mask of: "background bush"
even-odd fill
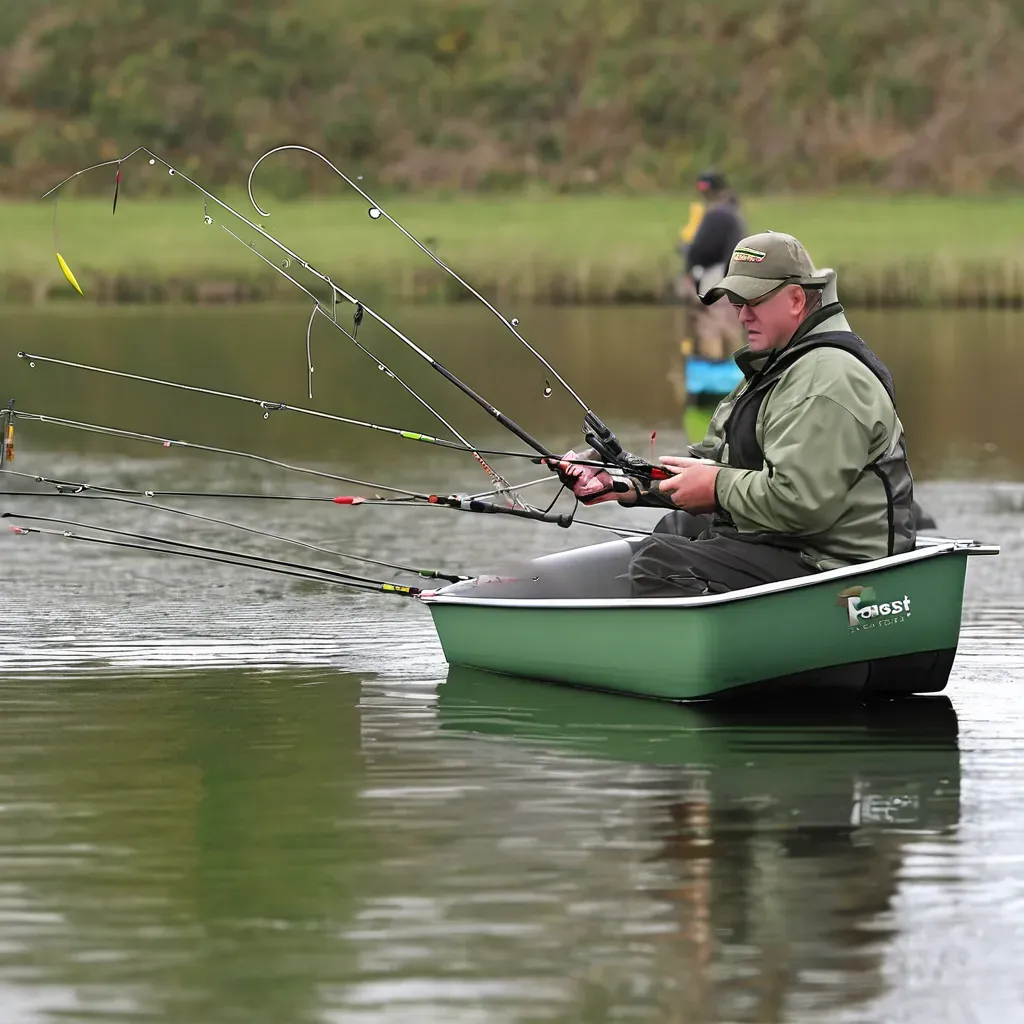
[[[276,143],[298,141],[323,149],[347,169],[398,189],[442,188],[516,190],[535,184],[559,191],[616,190],[642,192],[677,188],[707,164],[723,167],[747,190],[859,188],[972,192],[1017,185],[1024,177],[1024,6],[1016,0],[908,0],[887,4],[845,0],[558,0],[10,0],[0,5],[0,191],[34,196],[67,171],[145,143],[212,184],[238,180],[258,154]],[[328,182],[310,161],[277,165],[278,187],[293,192]]]

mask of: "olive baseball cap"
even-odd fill
[[[768,231],[743,238],[733,251],[726,276],[700,298],[708,306],[728,293],[748,301],[757,299],[783,284],[818,285],[823,284],[822,277],[815,277],[815,267],[804,246],[793,236],[781,232]]]

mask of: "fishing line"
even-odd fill
[[[558,456],[476,392],[378,313],[358,300],[268,232],[144,146],[139,146],[124,157],[103,161],[74,172],[44,194],[44,198],[56,192],[72,179],[99,167],[117,165],[119,173],[122,162],[141,152],[147,153],[151,165],[158,163],[167,168],[169,175],[180,177],[208,199],[259,234],[286,255],[286,265],[294,258],[301,266],[320,280],[331,290],[333,306],[339,295],[356,307],[357,317],[367,313],[489,414],[543,457],[540,461],[558,474],[564,486],[568,484],[558,468]],[[289,150],[308,153],[318,158],[370,203],[371,219],[384,217],[496,315],[559,382],[584,410],[584,439],[607,463],[646,480],[661,479],[670,475],[663,467],[652,465],[624,450],[614,434],[558,373],[515,329],[518,325],[518,319],[508,320],[478,292],[433,254],[327,158],[309,147],[298,145],[287,145],[274,148],[261,156],[251,168],[247,184],[249,197],[255,210],[263,216],[268,216],[256,202],[252,192],[253,177],[259,164],[270,155]],[[501,489],[507,482],[492,470],[479,453],[474,451],[474,456]],[[81,291],[62,258],[58,256],[67,277]],[[213,219],[205,212],[204,220],[209,224]],[[256,251],[254,243],[248,243],[250,249]]]
[[[505,514],[555,524],[565,528],[571,525],[572,517],[565,514],[544,513],[536,509],[503,506],[468,496],[455,494],[449,495],[428,494],[364,481],[349,477],[292,465],[263,456],[175,440],[164,439],[151,435],[32,413],[16,412],[15,415],[31,420],[106,435],[161,444],[163,448],[180,447],[249,459],[281,468],[376,489],[392,491],[407,497],[403,499],[371,499],[343,496],[332,499],[336,504],[352,505],[359,504],[394,504],[409,499],[476,513]]]
[[[0,411],[0,423],[2,423],[2,448],[0,448],[0,470],[7,470],[7,464],[13,462],[15,457],[15,434],[14,411],[14,399],[10,399],[6,409]]]
[[[40,482],[54,482],[57,492],[39,491],[20,491],[0,490],[0,497],[28,497],[41,499],[64,496],[84,495],[88,492],[96,491],[98,497],[107,492],[153,497],[174,497],[228,499],[258,499],[288,501],[326,502],[342,505],[386,505],[421,508],[427,507],[414,498],[369,499],[358,496],[314,496],[250,493],[167,491],[145,491],[130,489],[107,488],[86,484],[76,484],[51,481],[44,477],[22,474]]]
[[[457,377],[378,313],[342,288],[258,224],[252,221],[144,146],[140,146],[119,160],[125,161],[139,152],[145,152],[150,158],[150,164],[158,163],[167,168],[170,175],[179,177],[203,195],[253,230],[324,283],[338,295],[367,313],[425,361],[436,371],[499,422],[546,459],[556,459],[557,455],[546,448],[535,438]],[[75,172],[43,194],[45,198],[74,178],[93,169],[118,163],[118,160],[107,160]]]
[[[247,245],[257,257],[313,300],[314,304],[307,327],[306,342],[308,385],[308,396],[312,399],[312,375],[314,371],[311,355],[311,333],[314,321],[318,312],[349,339],[354,345],[376,364],[377,368],[397,383],[456,437],[474,457],[497,485],[497,493],[508,496],[512,503],[524,508],[529,507],[513,489],[506,479],[495,471],[481,456],[481,450],[475,446],[403,379],[386,365],[383,360],[357,340],[358,328],[362,322],[364,306],[356,300],[353,318],[353,332],[349,331],[337,321],[335,285],[329,282],[332,289],[332,314],[328,315],[313,292],[253,246]],[[243,245],[247,244],[239,235],[222,223],[222,229]]]
[[[37,363],[58,365],[90,372],[148,383],[173,389],[223,398],[257,406],[264,411],[264,419],[269,419],[270,413],[280,411],[291,412],[371,430],[456,451],[475,452],[470,445],[423,433],[384,425],[277,402],[147,376],[21,351],[16,354],[34,368]],[[490,455],[535,461],[537,457],[524,452],[486,449],[478,450]],[[605,466],[607,464],[570,460],[573,464]],[[494,493],[505,494],[505,488],[498,487]],[[15,415],[25,417],[25,413],[16,411]],[[46,417],[57,423],[57,418]],[[172,442],[179,445],[185,442]]]
[[[168,439],[152,435],[57,417],[17,410],[14,415],[18,418],[92,433],[160,444],[164,448],[178,447],[251,460],[290,471],[357,485],[375,490],[384,490],[418,499],[430,499],[426,494],[296,465],[254,454],[172,439]]]
[[[484,305],[557,380],[585,412],[590,408],[561,375],[517,330],[519,323],[517,318],[507,318],[479,292],[453,270],[388,213],[384,208],[321,153],[309,147],[295,144],[289,144],[276,147],[263,154],[254,164],[250,171],[247,184],[248,195],[254,209],[264,218],[270,215],[259,206],[254,197],[252,183],[256,170],[265,159],[279,152],[294,151],[307,153],[319,159],[369,203],[371,219],[378,220],[382,217],[394,226],[421,251]]]
[[[317,304],[313,307],[307,327],[306,336],[306,349],[307,363],[308,385],[308,396],[311,401],[313,398],[313,384],[312,379],[314,370],[311,353],[311,333],[313,324],[319,305]]]
[[[262,530],[242,524],[152,502],[117,495],[101,494],[88,495],[81,491],[65,491],[48,497],[76,498],[87,501],[110,501],[154,510],[234,529],[320,553],[404,572],[430,579],[444,579],[450,582],[460,582],[471,577],[449,573],[438,569],[423,569],[329,548],[294,538]]]
[[[328,285],[332,292],[332,302],[340,294],[357,307],[357,314],[361,320],[361,311],[369,311],[373,317],[415,351],[451,382],[496,418],[542,454],[553,456],[520,428],[442,366],[384,319],[343,290],[334,285],[330,278],[318,271],[296,253],[223,201],[145,147],[141,145],[123,158],[98,163],[74,173],[45,194],[43,198],[58,190],[75,177],[94,169],[116,163],[119,169],[121,162],[140,152],[148,153],[151,166],[159,161],[172,177],[177,175],[193,186],[205,197],[211,200],[261,235]],[[478,462],[497,484],[499,489],[507,486],[507,482],[488,465],[478,452],[473,452]],[[78,287],[62,258],[57,256],[67,277]],[[517,496],[509,494],[514,504],[526,505]],[[209,225],[213,221],[206,212],[204,218]],[[252,243],[248,247],[261,256]]]
[[[375,589],[384,586],[386,582],[342,571],[283,560],[205,545],[201,545],[69,520],[46,516],[27,515],[6,512],[0,514],[0,518],[13,518],[33,522],[47,522],[80,529],[87,529],[117,537],[180,548],[190,552],[200,552],[265,564],[269,566],[289,568],[318,573],[339,580],[349,581],[364,586],[372,585]]]
[[[317,575],[318,569],[311,572],[302,572],[220,557],[212,555],[172,549],[77,534],[69,530],[60,531],[36,527],[11,526],[11,531],[19,535],[36,534],[52,536],[110,546],[151,552],[157,554],[194,558],[294,577],[311,582],[343,586],[353,589],[390,593],[402,596],[416,597],[422,592],[421,588],[403,586],[384,582],[365,584]],[[2,516],[12,516],[11,512]]]
[[[362,322],[364,307],[358,300],[354,300],[353,331],[349,332],[337,320],[336,298],[339,290],[329,278],[325,278],[332,290],[332,313],[329,317],[316,295],[252,245],[248,245],[252,252],[275,271],[313,299],[314,305],[307,327],[306,340],[308,388],[310,398],[312,398],[312,375],[314,371],[311,356],[311,334],[313,323],[318,312],[338,329],[360,350],[377,364],[377,368],[397,383],[450,431],[467,449],[497,485],[497,493],[508,496],[512,503],[524,508],[530,507],[511,488],[507,480],[493,469],[482,457],[481,452],[443,416],[377,356],[357,340],[358,328]],[[222,229],[242,244],[248,244],[227,226],[222,224]]]
[[[255,405],[264,411],[264,419],[269,419],[270,412],[287,411],[331,421],[378,431],[411,440],[464,450],[470,450],[465,446],[450,440],[399,428],[391,427],[302,407],[292,406],[282,402],[274,402],[199,386],[180,383],[47,356],[20,351],[17,357],[29,361],[30,365],[41,363],[63,366],[80,370],[153,384],[174,389],[237,401]],[[527,453],[517,453],[516,457],[531,458]]]
[[[556,479],[549,475],[544,477],[532,479],[525,482],[512,485],[518,490],[522,490],[544,484],[556,483]],[[472,498],[484,498],[497,495],[501,492],[494,490],[475,493],[468,496]]]
[[[412,496],[381,499],[371,499],[349,496],[203,491],[182,491],[112,487],[103,485],[45,477],[38,474],[7,470],[8,475],[54,485],[59,493],[76,493],[90,491],[141,497],[173,497],[227,499],[245,499],[320,502],[339,504],[409,504],[422,499]],[[51,497],[48,491],[16,491],[0,490],[2,496],[26,496]],[[551,477],[543,477],[515,485],[520,489],[555,482]],[[480,499],[497,495],[498,491],[485,491],[467,495],[470,499]]]

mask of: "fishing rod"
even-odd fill
[[[211,555],[224,556],[238,560],[234,564],[258,563],[264,565],[321,574],[338,582],[347,581],[364,588],[381,589],[386,585],[389,590],[407,592],[418,592],[418,588],[411,588],[337,570],[221,548],[196,544],[69,520],[56,517],[5,512],[0,514],[0,518],[14,518],[30,522],[49,522],[60,526],[91,530],[117,537],[180,548],[187,552],[200,552]],[[150,548],[157,551],[162,549]]]
[[[43,199],[59,191],[67,183],[81,175],[103,167],[116,166],[119,173],[122,164],[139,153],[146,153],[152,166],[158,163],[167,169],[170,176],[179,178],[193,187],[208,200],[229,213],[269,242],[330,288],[333,295],[345,300],[380,324],[489,414],[541,455],[550,458],[557,457],[521,427],[500,411],[405,335],[396,327],[370,307],[333,282],[330,278],[268,232],[260,225],[245,216],[145,146],[139,146],[124,156],[94,164],[73,173],[42,195]],[[203,216],[206,224],[213,224],[208,212]],[[61,260],[62,271],[66,264]]]
[[[230,521],[148,501],[118,495],[104,494],[88,495],[81,491],[65,491],[45,496],[90,501],[107,501],[150,509],[234,529],[320,553],[408,573],[431,579],[443,579],[453,583],[463,581],[472,577],[450,573],[437,569],[423,569],[330,548]]]
[[[258,406],[264,413],[264,419],[269,419],[270,412],[287,411],[344,424],[368,429],[409,440],[426,443],[465,452],[478,451],[470,445],[415,431],[383,425],[280,402],[269,401],[253,397],[126,372],[23,351],[18,351],[18,358],[29,362],[30,367],[35,368],[38,363],[63,366],[84,371],[143,382],[178,390],[228,399]],[[533,459],[528,453],[487,450],[486,454],[491,454],[523,459]]]
[[[587,410],[588,406],[548,360],[543,357],[518,331],[519,318],[507,318],[479,292],[440,259],[425,245],[392,216],[354,181],[346,175],[325,156],[312,148],[297,144],[286,144],[271,149],[258,158],[250,170],[247,183],[248,196],[253,207],[262,217],[269,217],[269,212],[263,210],[255,200],[252,183],[257,169],[264,160],[280,152],[291,151],[307,153],[320,160],[370,204],[368,214],[373,221],[383,218],[392,224],[410,241],[485,306],[556,379],[581,408]]]
[[[556,473],[563,484],[571,488],[573,480],[561,472],[558,454],[549,450],[517,423],[499,410],[369,306],[336,284],[331,279],[274,236],[146,147],[140,145],[125,156],[97,163],[73,173],[45,193],[43,198],[58,192],[65,184],[82,174],[104,167],[117,166],[116,190],[120,185],[121,164],[141,152],[147,154],[151,165],[158,163],[167,168],[169,175],[181,178],[204,196],[204,212],[207,199],[225,210],[280,250],[289,260],[293,259],[330,289],[333,302],[339,297],[355,306],[358,322],[366,313],[503,426],[536,451],[543,458],[536,460]],[[252,179],[258,165],[270,155],[287,150],[306,152],[318,158],[370,203],[369,214],[375,221],[383,216],[496,315],[559,382],[584,410],[584,438],[594,451],[609,464],[646,481],[669,478],[669,472],[623,450],[614,434],[547,361],[515,329],[518,324],[506,319],[481,295],[432,253],[324,155],[308,147],[296,145],[287,145],[274,148],[261,156],[250,171],[248,187],[250,201],[261,216],[269,216],[257,204],[252,193]],[[81,290],[58,253],[58,260],[68,279]],[[624,489],[629,485],[616,481],[616,489]],[[203,217],[207,224],[213,223],[207,211]],[[254,244],[242,243],[255,252]],[[482,465],[494,475],[481,458]]]
[[[159,444],[164,448],[179,447],[248,459],[293,471],[401,494],[402,498],[373,500],[354,496],[338,496],[331,500],[340,505],[375,504],[405,501],[414,501],[476,513],[501,514],[550,523],[566,528],[573,524],[573,514],[501,505],[471,496],[455,494],[447,495],[429,494],[370,482],[286,463],[263,456],[184,441],[168,439],[137,432],[17,410],[13,415],[23,419],[94,433]]]
[[[277,501],[322,502],[350,505],[381,505],[393,507],[410,507],[413,499],[400,498],[375,500],[349,496],[293,495],[269,493],[251,493],[143,490],[111,487],[80,482],[57,480],[34,474],[8,471],[8,474],[55,486],[57,492],[1,490],[1,498],[20,497],[43,499],[65,497],[88,497],[87,492],[99,492],[94,497],[116,496],[161,497],[268,500]],[[573,514],[572,525],[586,527],[625,536],[647,535],[651,530],[615,527],[577,518]],[[514,486],[521,490],[531,486],[553,482],[550,475]],[[467,496],[474,500],[498,493],[492,491]],[[436,572],[409,568],[408,571],[424,576]],[[145,507],[167,510],[167,507],[140,502]],[[455,506],[432,502],[429,507],[443,508]],[[374,564],[391,565],[388,563],[366,559]],[[284,542],[292,542],[291,538],[281,537]],[[416,508],[428,507],[417,503]],[[343,556],[344,552],[331,552]]]
[[[418,432],[291,405],[194,385],[190,385],[34,353],[19,351],[16,355],[34,369],[39,363],[59,366],[157,385],[172,389],[218,397],[258,406],[264,413],[264,419],[269,419],[271,412],[286,411],[373,430],[408,440],[430,444],[452,450],[529,460],[533,462],[541,461],[527,453],[490,449],[476,449],[466,444]],[[532,509],[502,476],[491,473],[498,485],[494,491],[484,493],[506,495],[513,498],[513,506],[526,510]],[[567,464],[606,467],[606,463],[580,459],[561,460]]]
[[[178,447],[227,456],[247,459],[290,471],[378,490],[388,491],[405,496],[405,500],[428,497],[420,493],[311,468],[287,463],[264,456],[153,435],[53,416],[16,410],[15,418],[98,434],[160,444],[164,448]]]
[[[396,374],[337,322],[336,314],[328,317],[322,309],[316,296],[289,275],[283,274],[315,301],[307,329],[307,364],[309,376],[309,394],[312,398],[312,376],[313,370],[310,351],[312,325],[318,309],[362,351],[377,361],[379,369],[383,370],[460,439],[495,483],[500,493],[506,494],[514,505],[527,507],[520,497],[509,489],[508,482],[489,465],[464,436],[459,433],[450,423]],[[54,193],[54,246],[59,250],[56,233],[56,215],[60,189],[69,181],[91,170],[116,164],[117,169],[112,213],[116,213],[117,198],[122,177],[121,164],[140,151],[148,153],[151,166],[160,161],[171,176],[178,174],[204,195],[204,223],[211,226],[213,219],[208,212],[207,199],[212,200],[270,240],[275,241],[261,227],[254,224],[190,178],[144,147],[139,147],[126,156],[97,164],[74,173],[44,194],[43,199]],[[62,272],[79,293],[83,294],[81,287],[58,250],[56,256]],[[221,225],[232,237],[249,248],[278,271],[276,265],[225,225]],[[364,307],[355,299],[354,331],[357,331],[362,319]],[[337,293],[332,284],[332,304],[336,304]],[[310,267],[297,254],[289,253],[305,266]],[[318,274],[328,283],[329,278]]]
[[[286,144],[271,149],[257,159],[250,171],[247,183],[248,196],[254,209],[265,218],[270,213],[262,209],[254,197],[252,184],[256,170],[265,159],[281,152],[291,151],[306,153],[318,159],[370,204],[369,215],[373,220],[386,219],[439,267],[487,308],[512,334],[555,378],[584,412],[584,440],[607,462],[647,481],[670,478],[672,473],[624,450],[615,435],[548,360],[539,353],[518,331],[519,318],[507,318],[488,300],[435,254],[322,153],[304,145]],[[517,425],[498,418],[501,422],[538,451]],[[557,466],[547,463],[558,475],[563,484],[571,490],[573,482],[557,470]],[[313,268],[303,265],[340,294],[345,294]],[[442,372],[458,387],[474,397],[463,385],[441,368]],[[285,246],[267,234],[268,239],[285,251]],[[476,398],[489,412],[494,408]],[[376,314],[370,311],[372,315],[386,325]],[[550,386],[546,386],[545,394],[550,394]]]
[[[416,499],[410,497],[375,499],[351,496],[288,494],[256,492],[183,491],[124,488],[51,478],[36,474],[7,470],[8,475],[53,485],[57,491],[56,495],[41,491],[19,491],[1,490],[0,496],[35,497],[51,497],[66,493],[71,494],[93,491],[109,494],[139,497],[206,498],[223,500],[236,499],[311,502],[324,502],[338,504],[384,504],[395,505],[408,504]],[[518,491],[539,485],[553,482],[549,475],[514,485]],[[498,495],[499,491],[491,490],[468,495],[469,498],[480,499]]]
[[[423,592],[421,588],[411,587],[380,581],[361,583],[351,580],[335,579],[318,573],[327,572],[313,567],[305,567],[313,571],[304,572],[261,564],[252,560],[247,561],[225,558],[214,555],[123,541],[77,534],[70,530],[53,530],[44,528],[16,525],[9,528],[17,535],[39,534],[115,547],[188,557],[288,576],[312,582],[343,586],[353,589],[396,594],[402,596],[416,597]],[[15,513],[3,513],[1,517],[12,517]],[[83,523],[84,528],[96,528]],[[244,554],[240,558],[252,559]],[[170,545],[175,542],[164,541]]]
[[[377,368],[398,384],[456,437],[474,457],[497,486],[497,493],[507,496],[512,504],[524,508],[529,507],[501,474],[497,473],[482,456],[481,449],[474,445],[401,377],[394,372],[382,359],[360,342],[356,336],[363,317],[363,306],[357,301],[353,316],[353,329],[351,333],[338,322],[336,310],[336,293],[332,291],[332,312],[329,316],[321,305],[317,296],[296,279],[250,244],[249,249],[260,259],[312,299],[314,303],[306,331],[306,350],[309,399],[313,397],[312,381],[314,370],[311,353],[311,335],[313,324],[318,313],[339,330],[362,352],[376,363]],[[222,223],[221,228],[242,245],[247,244],[240,236]]]

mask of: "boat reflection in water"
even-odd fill
[[[655,990],[685,1019],[776,1020],[785,1005],[823,1011],[882,996],[885,945],[899,929],[893,899],[906,878],[915,843],[929,857],[940,855],[959,819],[960,770],[956,713],[948,698],[935,697],[835,708],[685,706],[558,687],[453,667],[439,691],[438,715],[441,728],[501,738],[560,765],[551,769],[552,785],[565,784],[565,756],[577,759],[582,786],[586,763],[619,762],[622,772],[600,775],[616,803],[617,826],[605,829],[605,842],[621,851],[620,882],[659,907],[644,972]]]

